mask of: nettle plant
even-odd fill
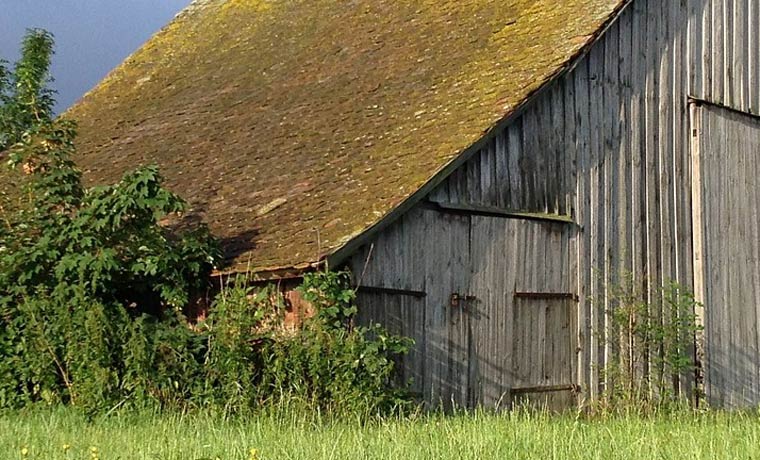
[[[283,303],[280,293],[274,288],[254,288],[245,276],[224,287],[212,305],[209,319],[191,328],[181,311],[195,292],[208,290],[211,269],[220,258],[219,246],[203,224],[182,230],[161,224],[170,217],[180,216],[188,207],[182,199],[165,188],[156,166],[141,167],[125,174],[116,184],[87,188],[74,162],[76,128],[73,122],[52,118],[52,92],[46,88],[53,38],[46,32],[32,30],[24,40],[21,59],[12,72],[0,61],[0,146],[7,168],[0,175],[4,187],[0,193],[0,407],[19,407],[36,402],[73,404],[94,413],[121,406],[170,408],[213,407],[234,411],[302,403],[311,408],[372,411],[395,409],[409,402],[404,392],[391,385],[395,359],[409,349],[410,342],[379,327],[354,327],[355,296],[346,273],[321,272],[305,276],[302,293],[319,311],[294,333],[282,334]]]
[[[281,293],[270,287],[251,287],[246,277],[240,277],[227,285],[212,307],[208,321],[200,326],[210,333],[207,360],[209,367],[209,384],[216,405],[235,410],[260,407],[306,409],[341,414],[369,415],[394,413],[414,406],[405,384],[397,385],[395,372],[397,359],[410,350],[411,340],[390,333],[379,325],[359,326],[353,324],[357,308],[349,274],[344,272],[321,271],[307,274],[298,290],[315,307],[316,315],[304,319],[297,330],[285,330],[280,320],[285,310]]]

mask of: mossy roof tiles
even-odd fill
[[[261,271],[309,266],[338,249],[388,215],[560,71],[591,42],[622,7],[625,0],[203,0],[194,3],[127,60],[64,115],[80,122],[79,162],[89,183],[110,182],[138,164],[158,163],[170,188],[191,202],[194,214],[203,218],[226,244],[228,269]]]

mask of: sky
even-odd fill
[[[43,28],[53,33],[56,40],[56,54],[53,59],[52,72],[55,81],[51,86],[58,91],[57,100],[57,113],[63,111],[99,82],[108,72],[119,64],[187,5],[192,0],[0,0],[0,58],[13,62],[17,59],[20,42],[27,28]]]

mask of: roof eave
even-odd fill
[[[324,258],[318,261],[288,266],[260,267],[255,267],[257,268],[236,266],[231,268],[219,270],[213,270],[211,274],[211,278],[220,278],[240,276],[246,276],[250,281],[257,282],[274,281],[281,280],[302,278],[305,273],[311,272],[325,267],[328,259]]]

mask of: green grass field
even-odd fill
[[[649,418],[619,417],[595,420],[583,420],[573,416],[515,415],[420,416],[412,419],[370,422],[364,426],[357,421],[325,422],[314,416],[263,415],[244,419],[227,420],[205,416],[116,415],[91,422],[73,412],[62,410],[0,415],[0,459],[64,459],[167,459],[195,460],[200,459],[251,459],[250,449],[256,448],[256,459],[550,459],[743,459],[760,458],[760,417],[756,415],[711,413],[696,415],[686,413]],[[66,452],[63,445],[71,446]]]

